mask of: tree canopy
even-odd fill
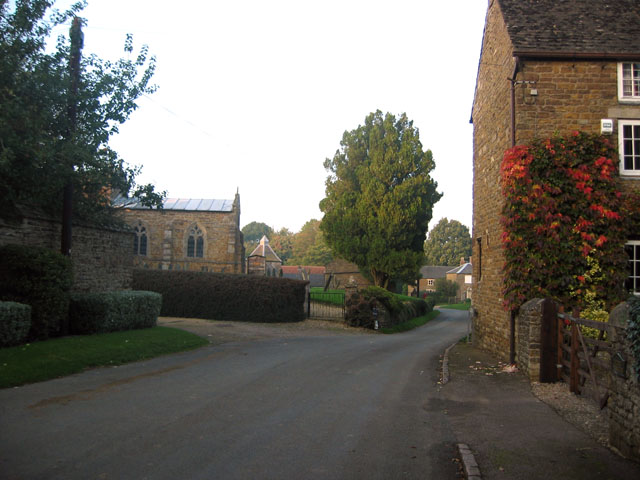
[[[15,2],[0,0],[0,140],[0,193],[5,201],[5,209],[21,203],[28,203],[53,213],[61,210],[63,186],[69,184],[74,185],[74,213],[86,219],[109,218],[112,211],[111,199],[116,192],[125,198],[134,197],[150,206],[160,206],[164,195],[156,193],[153,185],[136,185],[135,179],[141,168],[128,166],[108,144],[110,137],[118,132],[118,126],[127,120],[137,107],[136,99],[156,90],[150,82],[155,69],[155,60],[144,45],[135,55],[132,36],[128,35],[124,43],[125,57],[114,62],[102,60],[95,55],[81,56],[76,94],[70,73],[71,41],[62,35],[52,53],[46,50],[53,27],[69,23],[86,5],[86,1],[79,2],[63,13],[53,9],[54,0],[23,0]],[[82,44],[81,36],[75,42]]]
[[[468,258],[472,252],[472,241],[468,227],[456,220],[448,220],[446,217],[441,219],[429,233],[424,245],[425,257],[425,265],[439,265],[443,266],[452,265],[458,265],[461,258]]]
[[[253,221],[243,227],[241,230],[243,234],[245,250],[248,256],[253,251],[260,241],[262,237],[266,235],[272,241],[273,229],[264,223]]]
[[[323,266],[329,263],[333,259],[331,251],[324,240],[323,234],[320,229],[320,221],[315,218],[305,223],[299,232],[294,236],[292,246],[292,256],[287,263],[291,265],[312,265]]]
[[[344,132],[339,149],[332,159],[327,158],[323,165],[330,173],[326,181],[326,196],[319,204],[324,215],[321,226],[326,241],[335,255],[355,263],[361,270],[370,274],[376,285],[386,287],[392,278],[407,280],[415,279],[423,260],[423,245],[433,206],[442,195],[436,191],[437,183],[429,176],[435,165],[430,149],[424,151],[417,129],[404,113],[398,117],[378,110],[366,117],[364,124],[353,130]]]

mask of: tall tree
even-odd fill
[[[55,50],[48,54],[46,46],[53,28],[74,18],[87,4],[82,0],[63,13],[52,9],[54,0],[23,0],[15,2],[0,1],[0,120],[0,193],[5,211],[20,203],[26,202],[54,213],[61,212],[63,185],[72,184],[75,192],[73,211],[82,217],[92,220],[112,218],[111,194],[117,192],[126,197],[135,197],[150,206],[160,206],[164,195],[157,193],[152,185],[136,185],[135,178],[141,170],[137,167],[129,167],[108,144],[110,138],[137,107],[136,101],[142,95],[152,93],[156,89],[150,82],[155,69],[155,59],[149,55],[145,45],[134,55],[132,36],[127,36],[124,47],[127,57],[113,62],[105,61],[94,55],[83,56],[79,69],[74,115],[70,115],[67,107],[71,84],[69,66],[71,48],[69,38],[59,37]]]
[[[437,184],[429,175],[435,166],[430,149],[425,152],[419,138],[419,132],[404,113],[397,117],[388,113],[384,115],[379,110],[366,117],[364,125],[343,134],[341,146],[332,159],[327,158],[324,165],[330,173],[326,181],[326,197],[319,203],[324,215],[321,226],[326,241],[335,255],[355,263],[361,270],[369,272],[376,285],[386,288],[391,278],[415,279],[423,260],[423,245],[433,206],[442,195],[436,191]]]
[[[458,265],[462,257],[466,258],[470,256],[472,251],[472,241],[468,227],[456,220],[448,220],[446,217],[441,219],[429,233],[424,245],[425,257],[425,265],[453,266]]]
[[[288,263],[292,265],[325,265],[332,260],[332,256],[331,251],[325,242],[324,237],[320,229],[320,221],[316,219],[312,219],[306,222],[298,233],[293,237],[293,254]]]
[[[278,231],[273,234],[273,238],[269,240],[272,248],[283,262],[283,264],[288,264],[289,260],[293,253],[293,248],[294,234],[287,228],[283,227]]]

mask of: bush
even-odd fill
[[[393,325],[405,322],[417,317],[423,316],[433,310],[433,303],[424,300],[392,293],[380,287],[367,287],[347,300],[346,305],[345,321],[348,325],[369,328],[374,328],[376,318],[380,325]],[[378,315],[374,315],[374,308],[379,310]],[[385,315],[383,311],[389,314]]]
[[[70,331],[74,334],[82,334],[105,333],[117,331],[149,328],[155,326],[161,309],[162,297],[159,293],[145,291],[119,291],[115,292],[72,294],[69,315]]]
[[[44,339],[58,335],[65,330],[68,315],[69,301],[69,290],[72,284],[72,268],[70,259],[58,253],[43,248],[17,245],[6,245],[0,247],[0,301],[11,301],[30,305],[32,309],[31,322],[31,328],[28,335],[28,339]]]
[[[276,322],[297,322],[305,319],[306,281],[269,277],[202,272],[180,271],[144,270],[134,270],[133,283],[135,289],[159,292],[163,297],[161,315],[166,316],[200,318],[204,319],[261,322],[269,323]]]
[[[0,347],[16,345],[23,343],[26,339],[31,326],[31,308],[30,306],[14,302],[0,302]]]
[[[380,308],[377,300],[372,297],[366,298],[362,295],[358,293],[348,298],[345,303],[346,310],[345,313],[345,323],[353,327],[375,328],[375,321],[377,317],[374,313],[374,309]]]

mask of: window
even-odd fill
[[[619,120],[619,141],[620,163],[620,171],[621,175],[631,175],[640,176],[640,120]]]
[[[147,235],[146,228],[139,220],[138,223],[134,228],[134,234],[135,232],[134,241],[134,255],[147,256],[147,249],[148,239]]]
[[[629,257],[629,275],[625,284],[626,290],[640,296],[640,240],[633,240],[625,244],[625,250]]]
[[[618,63],[618,95],[619,101],[626,102],[640,102],[640,63],[636,62],[630,62],[626,63]]]
[[[195,224],[189,231],[189,235],[187,241],[187,257],[196,258],[202,258],[204,249],[204,235],[201,229]]]
[[[430,286],[433,286],[434,284],[434,280],[432,279],[428,279],[427,283],[429,287]]]
[[[472,284],[472,275],[465,275],[464,282],[466,284]]]

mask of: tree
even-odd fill
[[[461,258],[466,258],[470,256],[472,252],[472,241],[468,227],[456,220],[449,220],[443,217],[429,233],[427,239],[424,244],[425,260],[425,265],[458,265]]]
[[[27,203],[53,213],[61,211],[63,186],[70,183],[75,191],[73,213],[88,220],[110,219],[113,212],[111,199],[116,192],[125,198],[134,197],[149,206],[161,206],[164,193],[157,193],[152,185],[136,185],[135,178],[140,172],[140,167],[130,167],[107,145],[110,138],[137,107],[136,99],[156,90],[150,82],[155,69],[155,59],[149,56],[146,45],[134,56],[132,36],[128,35],[123,48],[128,58],[110,62],[93,55],[83,57],[80,63],[78,89],[71,110],[69,100],[72,90],[69,70],[70,42],[66,37],[59,37],[54,53],[47,53],[45,48],[52,29],[74,18],[86,5],[86,1],[79,2],[63,13],[54,9],[46,20],[54,0],[24,0],[15,2],[0,0],[0,128],[0,194],[4,200],[5,212],[20,203]]]
[[[332,159],[327,158],[323,165],[330,173],[326,181],[326,196],[320,203],[320,208],[324,213],[321,228],[327,242],[334,254],[354,263],[363,271],[369,272],[375,284],[386,288],[391,278],[411,280],[416,278],[423,261],[423,245],[433,206],[442,195],[436,191],[437,185],[429,175],[435,166],[430,149],[424,152],[419,137],[419,132],[404,113],[397,118],[389,113],[383,115],[379,110],[367,116],[364,125],[343,134],[341,146]]]
[[[264,223],[254,221],[244,226],[241,230],[243,234],[245,250],[248,256],[253,251],[260,241],[263,236],[267,236],[271,242],[273,234],[273,229]]]
[[[442,300],[447,301],[452,298],[456,296],[459,290],[459,284],[453,281],[443,278],[439,278],[435,280],[435,293],[437,297]]]
[[[288,260],[292,255],[294,234],[288,229],[283,227],[279,231],[274,233],[272,239],[270,239],[270,245],[284,264],[287,264]]]
[[[300,231],[294,236],[293,243],[293,257],[289,260],[289,264],[296,265],[325,265],[332,260],[332,254],[324,239],[323,235],[320,229],[320,221],[316,219],[312,219],[304,224]]]

